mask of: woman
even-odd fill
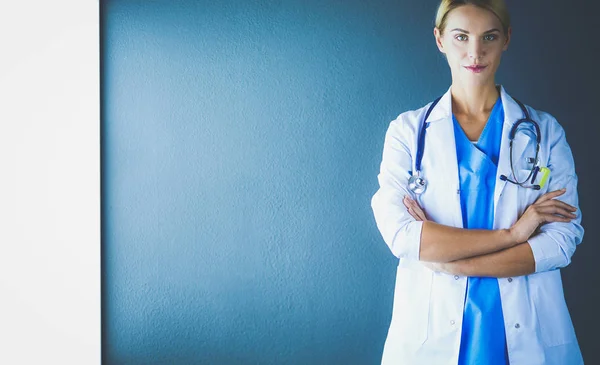
[[[559,269],[568,265],[584,233],[578,208],[577,183],[572,154],[562,127],[550,114],[521,105],[494,81],[502,53],[508,49],[511,31],[508,12],[502,0],[443,0],[439,6],[434,33],[438,49],[446,56],[452,75],[452,85],[440,99],[419,109],[403,113],[390,124],[386,133],[379,179],[380,187],[371,200],[377,226],[398,262],[392,317],[384,349],[382,364],[442,365],[447,364],[575,365],[583,362],[564,296]],[[427,186],[409,185],[409,179],[416,173],[427,180]],[[539,125],[539,134],[532,122],[517,123],[527,114]],[[542,167],[549,169],[549,178],[538,173]],[[420,143],[424,118],[428,123]],[[537,134],[540,138],[539,151],[535,152]]]

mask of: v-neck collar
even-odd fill
[[[481,150],[481,142],[484,136],[490,128],[490,124],[498,120],[498,122],[504,122],[499,118],[497,118],[497,114],[501,111],[499,110],[502,106],[501,96],[499,95],[493,107],[487,120],[483,130],[481,132],[477,141],[471,141],[466,134],[464,130],[458,121],[453,112],[452,119],[458,128],[457,128],[462,136],[470,143],[474,144]]]
[[[429,127],[427,133],[428,145],[438,148],[434,159],[429,155],[432,170],[439,169],[439,174],[444,177],[445,188],[448,194],[457,192],[459,188],[458,164],[456,152],[456,146],[458,132],[454,129],[452,118],[451,85],[431,112],[428,119]],[[503,175],[511,176],[510,159],[509,132],[516,121],[523,118],[523,112],[517,102],[510,96],[502,85],[495,85],[500,87],[502,102],[503,119],[498,160],[494,198],[494,206],[496,210],[502,193],[508,183],[499,177]],[[460,205],[452,205],[453,199],[447,201],[450,209],[454,211],[452,218],[448,223],[456,227],[463,226],[460,210]],[[517,134],[513,141],[513,150],[514,156],[521,156],[525,147],[529,141],[529,138],[520,138],[521,134]],[[495,221],[494,229],[502,228],[502,221]],[[427,161],[429,149],[425,148],[424,161]]]

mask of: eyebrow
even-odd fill
[[[463,33],[469,34],[470,33],[466,30],[465,30],[458,28],[454,28],[456,29],[452,29],[451,32],[454,31],[459,31]],[[495,32],[500,32],[500,30],[496,28],[494,28],[489,30],[485,32],[483,33],[485,34]]]

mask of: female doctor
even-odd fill
[[[382,365],[506,365],[575,365],[584,363],[565,301],[559,269],[568,265],[577,246],[582,240],[581,214],[578,208],[577,181],[572,154],[563,129],[552,115],[518,103],[494,80],[502,53],[507,50],[511,36],[509,17],[504,0],[443,0],[438,9],[434,31],[436,45],[447,59],[452,76],[452,85],[437,102],[399,115],[389,126],[385,136],[382,160],[378,177],[379,187],[371,202],[377,226],[390,250],[398,259],[392,317],[384,347]],[[413,174],[426,180],[425,186],[408,185]],[[539,126],[538,132],[533,122],[517,122],[527,116]]]

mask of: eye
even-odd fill
[[[467,40],[467,36],[463,34],[458,34],[458,35],[454,37],[459,41],[465,41]]]
[[[484,36],[484,39],[488,41],[493,41],[497,39],[497,36],[493,34],[489,34]]]

